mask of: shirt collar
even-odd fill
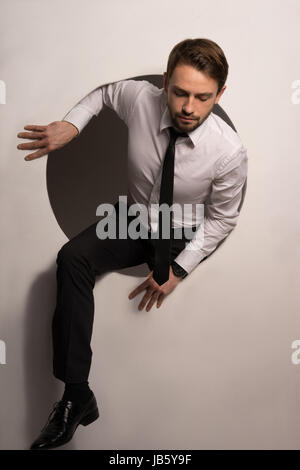
[[[168,106],[167,105],[167,96],[165,91],[163,87],[161,97],[161,110],[160,129],[161,133],[164,129],[173,125]],[[203,135],[207,126],[209,117],[198,127],[192,131],[187,133],[194,147],[197,145],[200,139]]]

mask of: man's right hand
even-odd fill
[[[72,140],[79,132],[77,128],[72,124],[66,121],[55,121],[46,126],[38,125],[27,125],[23,128],[32,132],[19,132],[16,137],[34,140],[33,142],[18,144],[17,149],[28,150],[38,149],[37,151],[26,156],[24,159],[28,161],[38,158],[62,147]]]

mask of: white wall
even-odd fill
[[[0,104],[1,186],[1,300],[0,339],[6,343],[6,364],[0,364],[1,395],[0,406],[0,449],[26,449],[38,434],[52,407],[63,391],[63,384],[52,376],[50,324],[55,305],[55,261],[57,250],[68,240],[59,227],[50,207],[46,185],[47,156],[27,163],[24,158],[29,152],[17,150],[18,134],[26,124],[46,124],[59,119],[83,96],[100,84],[139,75],[164,73],[171,47],[184,38],[206,37],[215,40],[224,50],[230,65],[227,89],[220,102],[236,126],[248,151],[249,165],[247,194],[237,227],[225,244],[170,295],[161,309],[137,312],[138,301],[129,301],[126,296],[142,279],[111,272],[97,283],[94,291],[96,308],[92,345],[93,355],[90,383],[98,400],[101,418],[87,428],[79,427],[73,440],[64,448],[75,449],[173,449],[299,449],[300,367],[291,362],[292,341],[300,337],[299,302],[299,142],[300,104],[292,104],[292,83],[300,77],[299,59],[300,45],[299,21],[300,5],[299,0],[212,0],[168,1],[114,0],[84,2],[80,0],[1,0],[0,80],[6,83],[6,104]]]

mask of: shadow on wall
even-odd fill
[[[23,370],[25,371],[24,378],[24,390],[26,401],[26,412],[23,426],[24,430],[25,442],[24,449],[28,450],[33,441],[39,436],[40,432],[45,424],[54,404],[61,399],[64,389],[64,383],[53,376],[52,371],[52,331],[51,326],[55,308],[56,294],[56,265],[55,260],[45,271],[37,275],[30,288],[24,309],[24,350],[23,357],[24,363]],[[57,449],[70,450],[77,448],[75,439]],[[100,279],[109,274],[105,273],[98,278]]]
[[[54,311],[56,294],[55,263],[52,263],[47,270],[39,274],[33,282],[29,291],[24,311],[24,360],[25,379],[24,387],[27,404],[25,420],[24,424],[26,440],[25,448],[28,449],[32,443],[38,436],[42,428],[46,422],[52,406],[62,394],[64,387],[63,383],[60,384],[51,373],[52,369],[52,352],[51,324]],[[69,449],[73,447],[71,441]]]

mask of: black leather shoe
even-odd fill
[[[57,447],[65,444],[71,440],[79,424],[86,426],[95,421],[99,416],[99,412],[95,396],[94,396],[93,392],[91,398],[84,404],[76,401],[62,400],[54,404],[53,409],[49,415],[47,423],[41,431],[40,435],[33,443],[30,448],[32,450],[49,449]]]

